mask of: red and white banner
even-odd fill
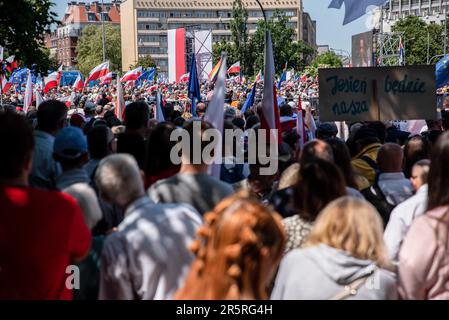
[[[44,87],[43,91],[45,94],[49,92],[52,88],[56,88],[58,85],[58,73],[57,71],[50,74],[46,77],[44,79]]]
[[[78,75],[73,85],[73,89],[76,91],[82,91],[83,89],[84,83],[83,83],[81,74],[78,74]]]
[[[186,50],[185,45],[186,37],[184,28],[177,29],[172,29],[167,31],[168,51],[168,58],[169,82],[178,82],[181,76],[186,73],[186,58],[185,54]]]
[[[105,62],[95,67],[90,73],[87,79],[86,80],[86,84],[90,82],[91,81],[97,80],[102,77],[109,73],[109,62]]]
[[[122,77],[120,78],[120,82],[136,81],[141,75],[142,73],[142,68],[141,66],[137,68],[129,71]]]
[[[234,64],[227,70],[227,74],[229,74],[240,73],[241,69],[240,65],[240,61],[239,61]]]
[[[99,85],[101,86],[106,85],[111,83],[113,78],[112,72],[110,72],[104,76],[100,78],[99,77],[100,82]]]

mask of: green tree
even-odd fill
[[[151,55],[146,55],[143,57],[139,57],[138,60],[135,65],[131,65],[130,68],[131,69],[137,68],[137,67],[141,66],[145,69],[149,68],[156,67],[156,63],[155,62],[152,58]]]
[[[218,62],[221,57],[221,52],[226,52],[227,54],[227,62],[228,66],[229,66],[238,61],[237,55],[236,48],[235,44],[232,42],[228,42],[224,40],[220,41],[222,42],[218,42],[214,44],[213,45],[213,65],[214,65]]]
[[[248,33],[247,25],[248,17],[248,13],[242,1],[243,0],[234,0],[233,5],[233,18],[230,23],[230,27],[232,34],[232,40],[234,44],[235,56],[236,61],[229,61],[233,63],[240,61],[241,67],[245,74],[252,73],[252,64],[249,58]]]
[[[256,73],[263,68],[264,64],[264,55],[263,55],[265,43],[265,29],[266,27],[271,31],[276,72],[279,73],[284,69],[285,65],[296,70],[302,70],[306,64],[306,61],[312,57],[315,53],[314,49],[302,41],[297,42],[293,40],[295,35],[293,28],[288,25],[290,19],[285,14],[278,10],[273,15],[266,24],[264,20],[259,20],[257,24],[257,29],[251,39],[250,44],[252,56],[250,60],[254,61],[254,72]]]
[[[444,49],[444,27],[437,24],[428,24],[416,16],[409,16],[399,20],[392,28],[392,32],[404,32],[405,61],[407,65],[412,65],[427,64],[427,59],[443,53]],[[428,43],[429,45],[429,56],[428,53]]]
[[[57,23],[56,19],[56,15],[51,9],[54,4],[49,0],[15,0],[13,1],[0,1],[0,45],[4,47],[9,55],[14,55],[21,65],[31,67],[34,63],[36,66],[36,70],[45,74],[49,67],[49,56],[42,50],[44,47],[44,34],[49,31],[52,24]]]
[[[312,66],[316,68],[320,68],[324,67],[329,68],[338,68],[343,66],[342,60],[341,59],[336,53],[332,51],[328,51],[317,56],[312,62]]]
[[[82,34],[78,41],[76,50],[78,67],[81,72],[86,75],[97,65],[103,62],[102,43],[102,31],[100,26],[90,25],[83,29]],[[121,70],[121,41],[120,28],[106,23],[105,28],[106,58],[110,63],[110,69],[116,71]]]

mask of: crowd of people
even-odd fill
[[[198,137],[201,152],[208,147],[204,132],[213,126],[204,117],[213,94],[213,85],[202,85],[203,98],[194,111],[189,103],[185,84],[164,84],[125,88],[126,107],[123,114],[116,113],[116,86],[95,87],[78,94],[69,88],[59,88],[49,93],[41,104],[23,111],[20,94],[12,92],[5,95],[0,115],[0,299],[294,299],[449,299],[449,99],[438,114],[437,120],[427,120],[417,134],[404,131],[389,122],[321,123],[312,102],[319,95],[315,80],[286,82],[280,88],[279,101],[282,135],[276,158],[278,171],[262,175],[263,162],[226,162],[221,165],[219,178],[210,174],[210,167],[205,161],[193,162],[192,154],[181,152],[181,164],[173,164],[171,154],[178,144],[169,137],[179,127],[189,134],[191,147]],[[225,100],[224,129],[261,130],[260,108],[263,88],[258,83],[253,106],[243,109],[252,87],[228,82]],[[299,109],[304,109],[308,141],[301,140],[297,129]],[[156,119],[157,92],[162,94],[163,122]],[[223,158],[235,158],[235,148],[223,147]],[[244,149],[247,161],[248,140],[234,143]]]

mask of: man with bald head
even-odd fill
[[[377,161],[379,168],[378,186],[385,196],[386,200],[391,204],[395,206],[405,201],[413,195],[413,188],[410,181],[405,176],[402,170],[404,156],[402,148],[398,144],[392,143],[385,143],[379,150],[377,157]]]

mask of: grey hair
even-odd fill
[[[135,159],[131,156],[127,154],[115,154],[104,158],[99,164],[95,176],[95,181],[100,193],[105,200],[116,204],[120,206],[126,205],[144,193],[144,188],[143,181],[140,174],[138,165]]]

